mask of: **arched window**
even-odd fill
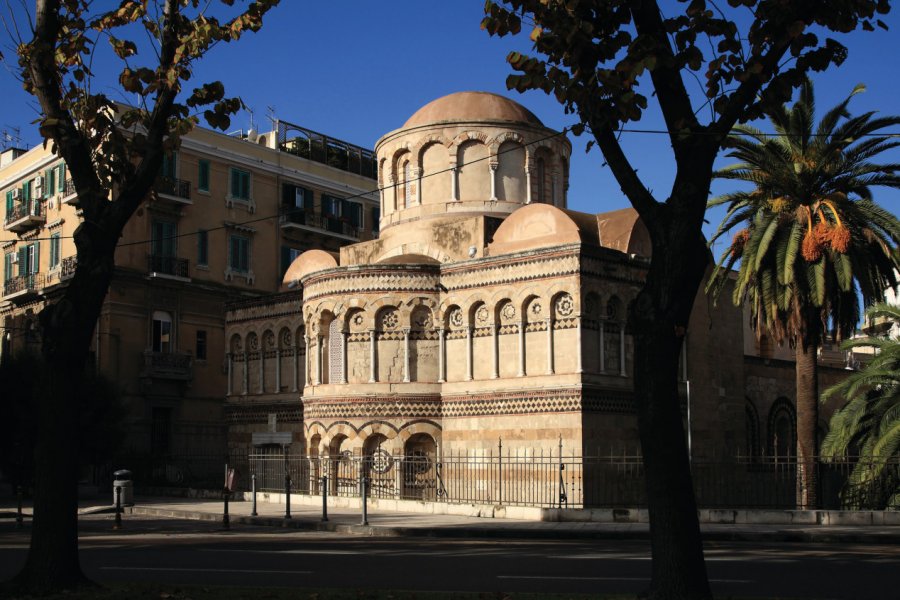
[[[409,161],[403,163],[403,175],[404,197],[404,207],[409,208],[412,204],[411,179],[412,181],[411,168]]]
[[[794,458],[796,451],[796,414],[793,404],[785,398],[779,398],[773,405],[769,413],[768,426],[768,448],[771,455],[776,458],[783,459]]]
[[[545,184],[546,170],[544,158],[540,157],[536,159],[537,174],[536,172],[537,184],[537,192],[535,202],[542,203],[548,202],[545,196],[546,188]]]
[[[328,383],[337,383],[342,381],[344,359],[342,343],[341,322],[339,318],[334,318],[329,325],[328,346]]]

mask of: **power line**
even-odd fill
[[[169,236],[119,243],[116,247],[124,247],[147,244],[159,241],[176,239],[198,235],[199,231],[209,232],[236,228],[278,217],[284,214],[292,214],[303,209],[296,209],[292,211],[280,212],[238,222],[232,222],[196,231]],[[491,155],[474,159],[467,162],[429,173],[420,175],[419,179],[440,175],[460,168],[491,159]],[[393,187],[393,184],[384,186],[361,192],[342,198],[342,200],[350,200],[363,198],[369,195],[379,193]],[[561,131],[551,134],[521,145],[528,146],[539,144],[551,139],[565,135],[570,128],[565,128]],[[10,240],[16,244],[22,243],[26,244],[37,241],[47,241],[51,239],[73,239],[75,236],[59,236],[54,238],[46,237],[34,237],[27,240]],[[519,148],[511,148],[506,150],[498,151],[497,155],[503,154],[517,150]]]

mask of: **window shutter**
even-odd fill
[[[21,277],[27,274],[27,247],[23,247],[18,250],[18,276]]]
[[[40,243],[33,243],[33,261],[31,273],[38,273],[40,270]]]
[[[57,190],[62,193],[65,189],[65,183],[66,167],[65,163],[61,163],[58,167],[57,186]]]
[[[12,212],[13,212],[14,208],[14,200],[12,194],[12,190],[6,192],[6,211],[7,219]]]
[[[230,193],[233,198],[240,198],[239,191],[240,181],[239,172],[235,169],[231,169],[231,174]]]

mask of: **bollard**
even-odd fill
[[[328,489],[327,491],[328,480],[327,476],[323,475],[322,478],[322,521],[324,522],[328,521],[327,508],[327,501]]]
[[[251,478],[252,506],[250,516],[257,516],[257,496],[256,479],[256,475],[252,473]]]
[[[368,525],[367,514],[367,496],[368,478],[364,476],[361,479],[361,488],[362,510],[362,516],[361,525]]]
[[[291,484],[291,480],[290,476],[287,472],[285,475],[285,519],[291,519],[290,504]]]
[[[121,499],[122,487],[117,486],[115,489],[116,502],[115,507],[115,519],[113,529],[118,530],[122,528],[121,509]]]
[[[229,531],[230,527],[229,506],[229,499],[230,491],[226,487],[223,494],[224,500],[224,509],[222,523],[224,529]]]
[[[23,511],[22,507],[23,501],[23,490],[20,484],[17,488],[17,505],[16,528],[23,528]]]

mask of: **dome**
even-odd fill
[[[493,93],[469,91],[453,93],[431,101],[413,114],[400,129],[406,129],[441,122],[466,121],[501,121],[525,123],[543,128],[541,121],[531,112],[520,104],[505,97]]]
[[[315,249],[308,250],[299,255],[291,264],[284,275],[282,283],[282,289],[290,289],[305,276],[310,273],[321,270],[337,267],[338,263],[332,255],[322,250]]]

